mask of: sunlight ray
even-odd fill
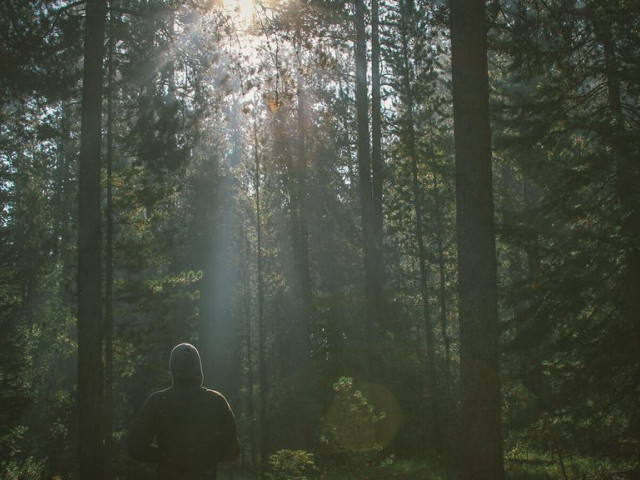
[[[253,21],[255,10],[254,0],[223,0],[222,4],[225,11],[229,13],[233,21],[239,29],[245,30],[249,28]]]

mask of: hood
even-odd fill
[[[203,379],[201,360],[198,350],[192,345],[188,343],[181,343],[173,348],[170,357],[170,369],[174,385],[177,383],[184,383],[202,385]]]

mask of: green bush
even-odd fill
[[[289,450],[283,449],[270,456],[269,463],[272,469],[273,473],[270,477],[274,480],[308,480],[309,476],[316,470],[313,454],[302,450]]]
[[[42,460],[37,460],[32,457],[28,457],[25,461],[10,461],[2,464],[0,467],[1,478],[8,480],[40,480],[44,478],[45,466],[45,462]]]

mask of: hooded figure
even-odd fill
[[[182,343],[174,347],[170,355],[170,370],[174,385],[177,383],[192,383],[201,386],[203,381],[203,376],[201,364],[201,359],[198,351],[193,345],[186,343]]]
[[[202,387],[203,377],[200,354],[192,344],[182,343],[173,348],[170,358],[170,367],[173,383],[172,387],[154,393],[147,399],[133,425],[128,441],[128,450],[131,457],[143,461],[157,464],[157,480],[216,480],[217,463],[235,459],[240,451],[235,422],[231,408],[222,394]]]

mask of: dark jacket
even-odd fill
[[[217,392],[187,382],[183,384],[174,381],[174,386],[153,394],[147,399],[133,425],[128,442],[129,453],[133,458],[158,464],[158,480],[215,480],[218,462],[234,460],[239,454],[240,450],[233,413],[224,396]]]

